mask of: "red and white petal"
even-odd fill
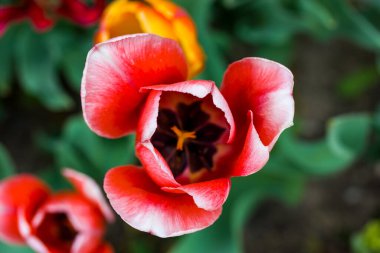
[[[252,111],[249,111],[247,119],[246,126],[241,129],[247,134],[236,141],[231,148],[232,148],[232,155],[229,157],[223,159],[220,161],[222,164],[225,159],[233,162],[228,166],[231,170],[229,174],[232,176],[246,176],[254,173],[264,167],[267,162],[269,158],[269,147],[263,144],[257,131],[254,124],[253,115]]]
[[[164,187],[177,187],[181,185],[175,180],[173,175],[167,163],[160,153],[155,149],[151,142],[142,142],[136,144],[136,153],[143,165],[145,170],[153,181],[158,185]]]
[[[106,201],[100,189],[94,180],[86,175],[77,171],[70,169],[64,169],[62,173],[67,180],[73,185],[78,192],[82,194],[96,205],[103,214],[106,219],[109,223],[114,221],[114,216],[113,212]]]
[[[202,80],[191,80],[189,81],[180,82],[167,85],[159,85],[143,87],[141,89],[142,91],[151,90],[165,92],[177,92],[191,95],[198,98],[204,98],[209,95],[211,95],[214,106],[223,112],[226,121],[230,129],[229,130],[228,142],[232,141],[234,137],[235,131],[235,125],[233,116],[227,102],[216,86],[214,82],[210,81]],[[157,116],[158,114],[158,102],[154,103],[150,103],[157,107]],[[148,106],[151,107],[148,100],[146,107]],[[141,136],[148,136],[146,133]],[[143,139],[140,141],[144,141],[147,139]]]
[[[4,180],[0,183],[0,237],[1,239],[11,243],[24,243],[25,239],[21,234],[18,225],[18,213],[20,209],[27,208],[31,212],[47,198],[50,193],[48,187],[37,178],[27,174],[15,176]]]
[[[62,213],[66,214],[76,231],[85,233],[92,232],[103,232],[105,225],[104,218],[102,214],[95,204],[91,202],[80,194],[68,192],[62,192],[56,194],[52,196],[47,200],[44,203],[33,218],[33,227],[38,226],[42,221],[45,215],[49,213]]]
[[[220,209],[226,200],[228,196],[231,184],[230,179],[226,178],[222,178],[198,183],[189,184],[175,188],[168,187],[164,187],[161,189],[168,192],[179,193],[185,193],[193,197],[195,203],[198,207],[209,211],[216,210]]]
[[[98,251],[102,246],[102,240],[103,234],[101,233],[83,233],[81,234],[80,234],[76,237],[71,249],[71,253],[96,253],[101,252],[103,251]]]
[[[91,129],[98,134],[105,137],[114,138],[123,136],[135,130],[140,112],[142,106],[147,95],[139,92],[140,87],[166,83],[173,83],[185,80],[187,75],[187,68],[184,55],[178,43],[172,40],[149,34],[140,34],[118,37],[96,45],[88,54],[82,82],[81,94],[83,111],[85,119]]]
[[[191,196],[185,194],[169,193],[161,190],[149,177],[143,169],[133,166],[122,166],[110,170],[106,175],[104,185],[105,191],[113,207],[123,220],[133,227],[142,231],[149,232],[160,237],[167,237],[176,236],[197,231],[209,226],[214,223],[221,213],[221,208],[213,211],[208,211],[198,207]]]
[[[266,59],[258,58],[245,58],[230,65],[225,73],[221,90],[230,107],[235,119],[238,130],[245,124],[247,111],[252,110],[254,125],[264,146],[272,147],[281,132],[288,127],[292,125],[294,114],[294,102],[292,94],[293,90],[293,75],[287,68],[280,64]]]

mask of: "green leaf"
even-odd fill
[[[16,69],[22,86],[26,92],[38,98],[45,106],[54,111],[67,110],[73,106],[73,102],[69,96],[65,92],[62,88],[56,68],[56,62],[54,50],[48,47],[48,35],[43,35],[35,34],[28,29],[25,29],[18,34],[16,55],[17,65]]]
[[[330,10],[318,0],[300,0],[298,4],[300,8],[300,14],[302,18],[304,23],[306,23],[309,31],[320,38],[326,37],[326,36],[337,28],[337,22],[334,16]]]
[[[61,60],[62,69],[65,76],[72,88],[79,94],[81,82],[87,54],[93,45],[93,32],[84,31],[80,33],[75,33],[72,35],[75,39],[75,43],[70,43],[64,50],[64,54]]]
[[[377,84],[377,81],[379,77],[379,73],[375,67],[366,67],[361,69],[360,69],[351,73],[347,76],[340,82],[338,87],[339,91],[345,98],[350,99],[354,99],[359,97],[363,95],[366,91],[372,87]]]
[[[364,149],[368,144],[368,139],[371,127],[372,119],[368,114],[353,114],[336,117],[331,120],[328,125],[327,134],[326,138],[318,141],[310,142],[297,139],[291,129],[285,132],[282,136],[278,144],[279,148],[278,152],[281,152],[298,168],[312,174],[323,175],[333,173],[344,169],[357,159]]]
[[[113,140],[102,138],[93,133],[84,122],[82,115],[70,118],[66,124],[62,135],[58,140],[49,142],[45,140],[46,146],[53,146],[53,151],[57,164],[59,168],[68,167],[84,172],[90,175],[100,181],[102,180],[106,171],[111,168],[117,166],[135,163],[134,148],[134,136],[131,135],[124,138]]]
[[[341,0],[327,0],[326,4],[334,14],[337,21],[338,25],[335,36],[340,34],[348,38],[369,49],[373,49],[378,51],[380,48],[380,32],[366,17],[362,15],[356,10],[352,7],[349,1]]]
[[[9,29],[0,39],[0,96],[3,96],[8,94],[9,93],[12,79],[12,59],[13,45],[15,38],[15,29]]]
[[[27,247],[22,246],[10,245],[3,243],[0,240],[0,252],[9,253],[33,253],[34,251]]]
[[[15,168],[9,155],[6,149],[0,144],[0,179],[3,178],[13,175],[15,172]]]

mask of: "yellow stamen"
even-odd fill
[[[176,149],[179,150],[183,150],[183,145],[185,140],[188,139],[194,139],[196,138],[195,131],[189,132],[182,131],[175,126],[174,126],[170,128],[172,129],[171,130],[177,135],[178,139]]]

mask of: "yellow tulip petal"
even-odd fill
[[[196,35],[195,28],[193,23],[190,18],[185,17],[181,17],[174,20],[174,30],[178,37],[181,45],[185,52],[187,60],[189,64],[189,78],[193,77],[198,74],[203,70],[205,60],[203,51],[198,42]]]
[[[204,55],[203,51],[200,46],[197,39],[196,29],[194,24],[191,18],[185,10],[171,2],[163,0],[147,0],[153,7],[170,21],[174,30],[175,35],[177,39],[181,45],[185,53],[189,66],[189,78],[193,77],[198,74],[203,70],[204,64]]]
[[[101,42],[117,36],[128,34],[139,33],[143,32],[135,13],[139,10],[138,9],[144,4],[136,2],[129,2],[125,0],[117,0],[108,5],[108,6],[104,12],[101,21],[99,30],[95,37],[95,42]]]
[[[149,6],[145,6],[141,8],[140,8],[137,13],[137,17],[140,22],[143,31],[149,33],[155,34],[160,36],[163,37],[172,39],[177,40],[177,37],[173,30],[173,27],[170,21],[167,19],[161,14],[154,9]]]

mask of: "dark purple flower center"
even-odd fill
[[[57,247],[70,251],[72,244],[78,233],[73,226],[65,213],[49,213],[45,215],[45,216],[42,222],[37,229],[37,235],[43,242],[51,247]]]
[[[194,173],[204,169],[211,170],[213,166],[213,156],[217,153],[216,143],[227,129],[210,122],[210,115],[202,110],[201,105],[201,101],[197,101],[188,105],[184,103],[178,103],[176,107],[176,111],[165,108],[160,108],[157,120],[157,128],[151,139],[152,143],[165,159],[174,175],[176,177],[182,174],[187,167]]]

